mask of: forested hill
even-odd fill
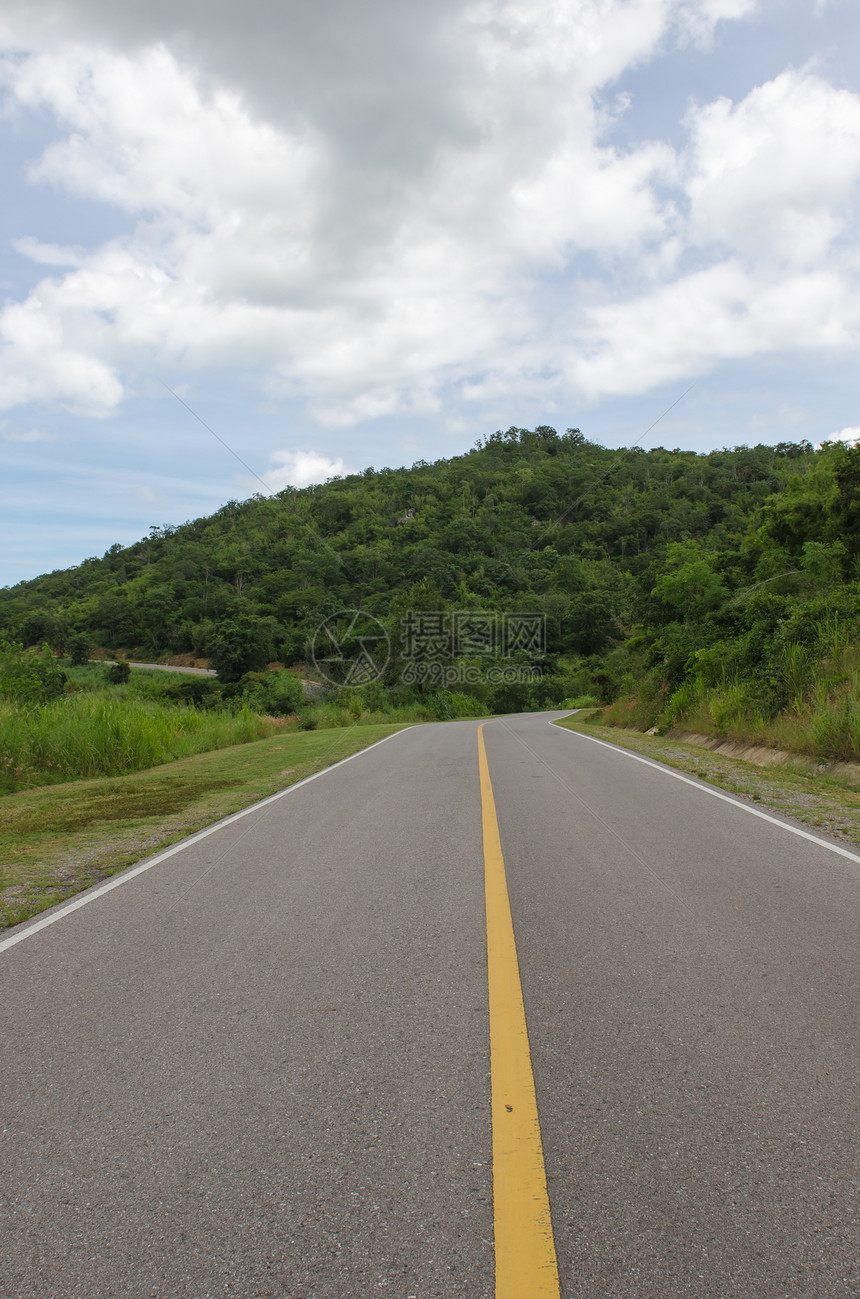
[[[274,621],[275,651],[288,663],[304,657],[308,632],[340,606],[359,606],[386,615],[394,597],[426,578],[446,601],[458,607],[546,609],[552,620],[551,650],[596,653],[630,629],[640,595],[654,585],[646,576],[665,554],[667,543],[690,538],[715,551],[734,553],[768,497],[794,473],[816,462],[809,446],[739,448],[705,455],[676,451],[606,450],[573,431],[561,436],[549,427],[495,434],[465,455],[407,469],[368,471],[319,486],[227,504],[214,515],[175,527],[153,527],[149,537],[127,548],[115,544],[104,556],[0,591],[0,627],[5,636],[62,650],[70,632],[86,633],[97,644],[153,655],[191,652],[205,657],[218,624],[241,615]]]
[[[773,645],[807,639],[804,622],[839,608],[844,624],[853,616],[860,513],[860,451],[835,443],[815,452],[808,442],[727,449],[703,455],[682,451],[601,448],[578,433],[542,428],[495,433],[465,455],[402,469],[369,470],[316,487],[229,503],[211,517],[159,529],[131,547],[114,546],[102,557],[0,591],[0,637],[63,651],[75,634],[96,645],[148,657],[188,653],[209,657],[228,629],[259,646],[259,655],[291,664],[306,659],[310,637],[323,619],[342,608],[359,607],[385,620],[411,608],[546,612],[550,668],[588,666],[592,688],[606,697],[631,684],[631,674],[651,673],[665,697],[696,670],[774,682]]]

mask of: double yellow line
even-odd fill
[[[482,808],[488,954],[495,1258],[496,1266],[496,1299],[559,1299],[558,1273],[546,1183],[544,1160],[514,933],[493,791],[488,768],[482,723],[477,732]]]

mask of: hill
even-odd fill
[[[773,717],[793,704],[799,710],[826,658],[837,675],[845,669],[860,605],[855,565],[860,547],[860,452],[837,444],[815,451],[808,442],[727,449],[706,454],[660,448],[609,450],[587,440],[578,430],[539,429],[496,432],[465,455],[402,469],[373,469],[311,488],[229,503],[212,516],[152,531],[131,547],[112,546],[105,555],[0,591],[0,636],[65,652],[72,638],[146,658],[188,654],[212,659],[228,680],[275,658],[288,665],[307,662],[319,624],[350,608],[383,621],[396,647],[383,684],[403,690],[403,623],[411,611],[486,611],[496,616],[539,613],[546,616],[546,640],[530,654],[544,675],[482,689],[485,701],[498,709],[541,705],[578,692],[628,700],[628,717],[650,724],[707,706],[708,691],[733,692],[740,714]]]

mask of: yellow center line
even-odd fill
[[[496,1265],[496,1299],[559,1299],[559,1284],[534,1083],[514,933],[494,799],[481,724],[477,732],[482,808],[488,952],[495,1259]]]

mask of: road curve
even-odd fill
[[[385,1294],[422,1299],[495,1295],[484,866],[476,723],[416,727],[219,830],[0,953],[3,1296],[154,1296],[319,1299]],[[515,933],[562,1297],[566,1299],[856,1299],[860,1292],[858,1205],[858,926],[860,865],[653,768],[548,723],[548,715],[498,719],[483,729]]]

